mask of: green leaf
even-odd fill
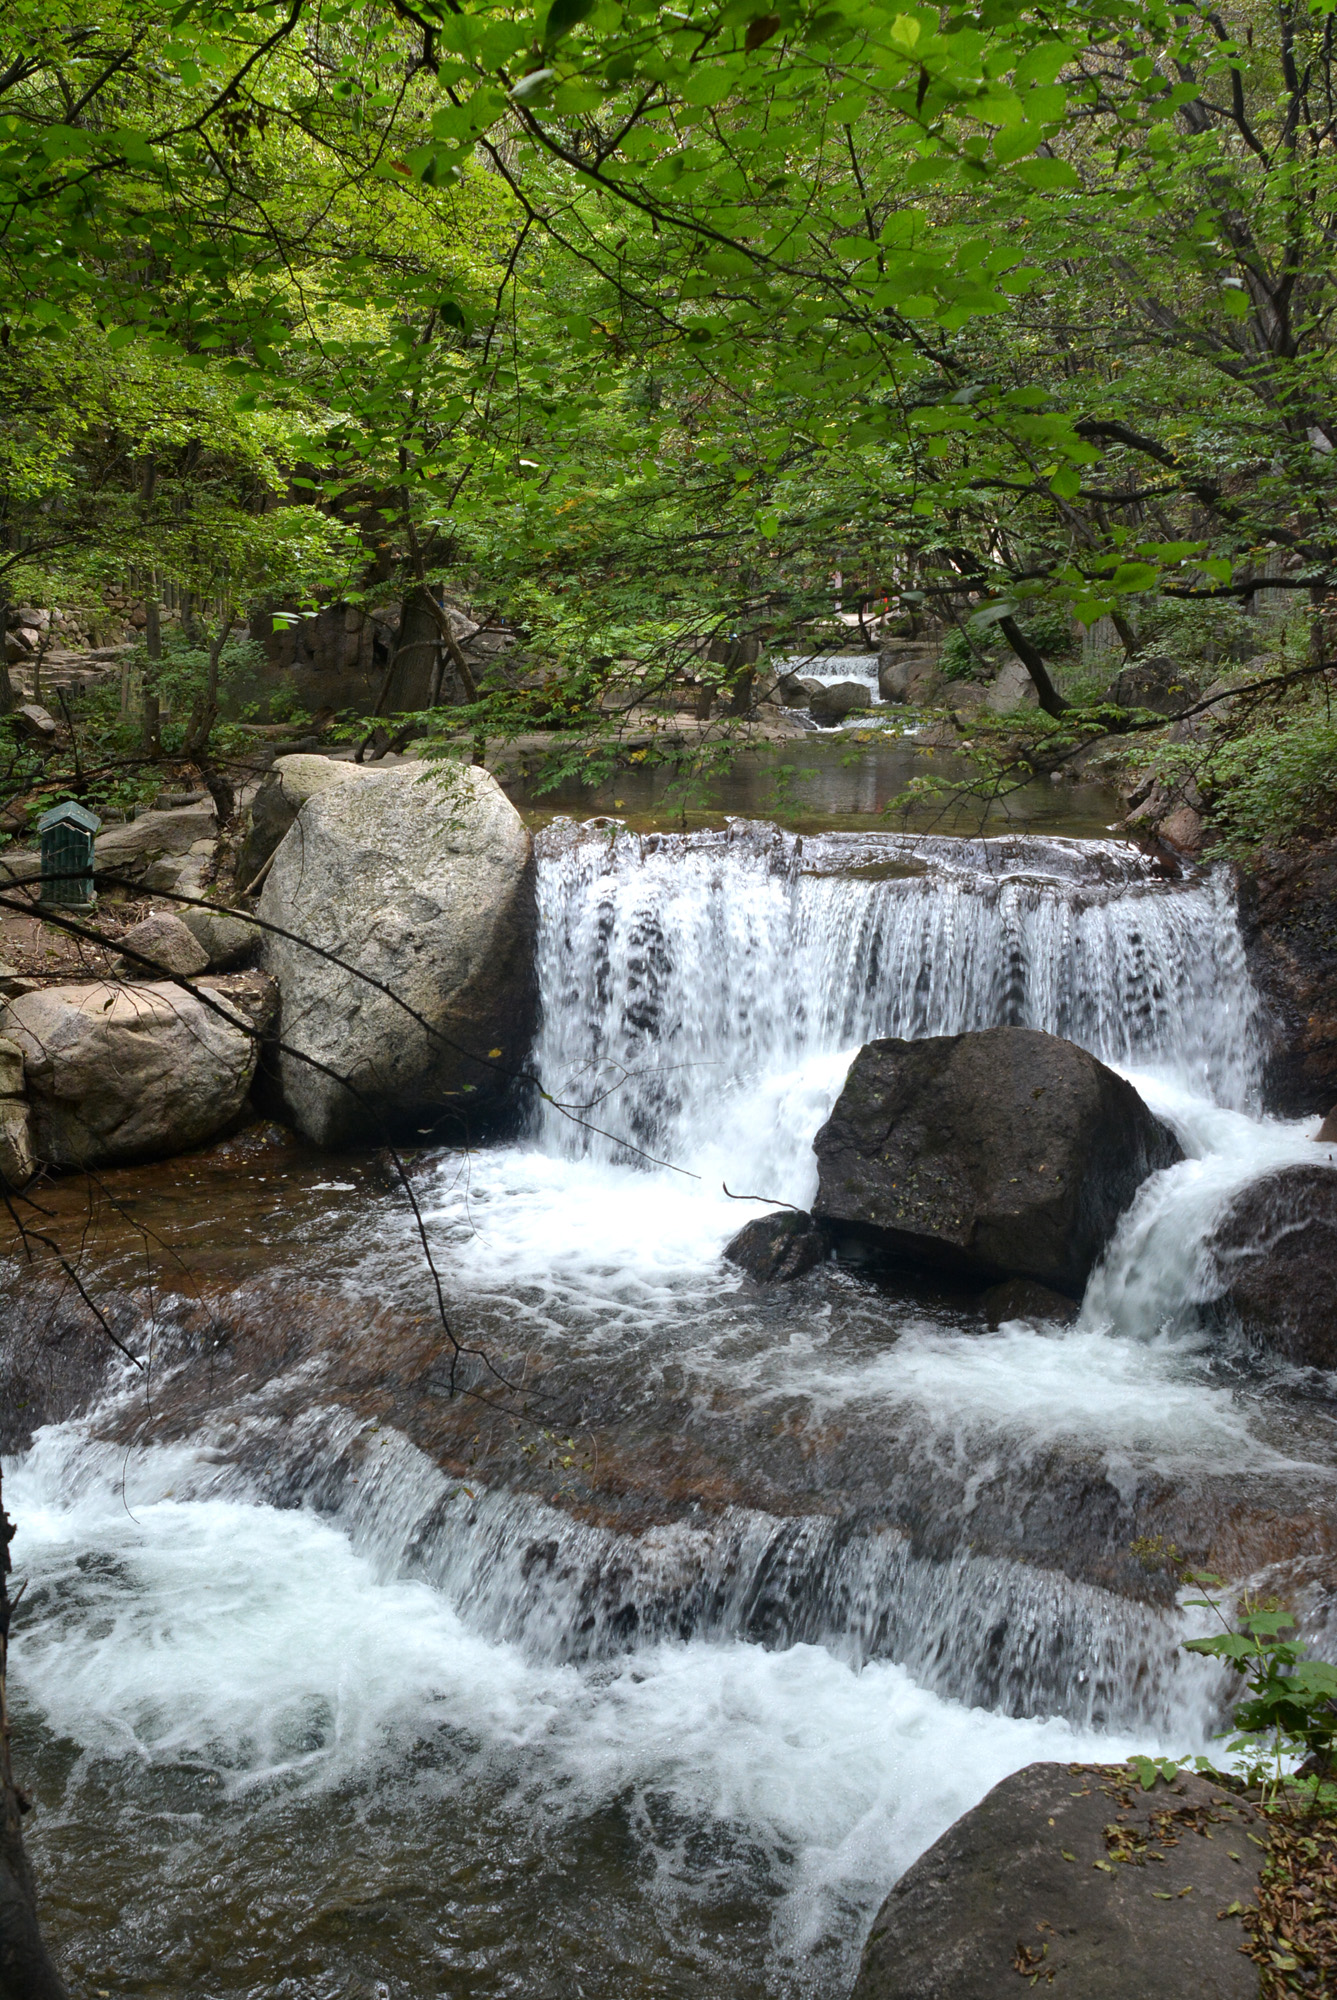
[[[1153,564],[1132,562],[1119,564],[1110,579],[1108,587],[1117,593],[1150,591],[1155,588],[1160,578],[1160,570]]]
[[[1060,498],[1069,499],[1076,497],[1081,490],[1081,475],[1073,466],[1063,466],[1051,478],[1049,482],[1051,490]]]
[[[594,12],[598,0],[552,0],[544,25],[542,39],[545,47],[552,47]]]
[[[1011,171],[1013,177],[1038,190],[1051,191],[1075,189],[1080,185],[1079,178],[1072,166],[1062,160],[1046,156],[1018,161]]]

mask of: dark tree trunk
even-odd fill
[[[1036,688],[1040,706],[1050,716],[1059,717],[1066,713],[1068,706],[1054,686],[1040,652],[1021,630],[1011,616],[999,620],[999,628],[1017,657],[1025,666]]]
[[[0,1753],[0,2000],[68,2000],[66,1988],[45,1946],[37,1921],[35,1885],[22,1840],[21,1819],[24,1805],[13,1777],[6,1689],[7,1646],[11,1606],[7,1581],[11,1566],[9,1545],[14,1532],[0,1500]]]

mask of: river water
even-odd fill
[[[673,836],[555,823],[541,835],[540,1072],[553,1101],[518,1139],[415,1159],[412,1184],[457,1338],[482,1352],[451,1374],[415,1222],[379,1161],[315,1156],[270,1134],[66,1198],[58,1223],[125,1302],[120,1327],[158,1359],[152,1398],[125,1376],[94,1418],[47,1426],[5,1478],[27,1593],[13,1657],[21,1762],[39,1793],[32,1837],[51,1933],[80,1991],[161,1996],[697,1996],[717,2000],[843,1997],[874,1910],[897,1873],[997,1779],[1028,1761],[1201,1750],[1220,1720],[1222,1683],[1178,1644],[1192,1627],[1170,1576],[1129,1551],[1138,1535],[1162,1533],[1195,1559],[1287,1589],[1323,1638],[1334,1508],[1332,1409],[1199,1326],[1211,1224],[1237,1188],[1272,1165],[1319,1157],[1312,1130],[1259,1115],[1259,1020],[1225,876],[1170,881],[1130,845],[1050,836],[971,840],[848,831],[800,836],[751,822]],[[811,1143],[862,1040],[1022,1023],[1072,1037],[1131,1077],[1189,1155],[1143,1187],[1072,1325],[986,1325],[971,1293],[837,1263],[776,1294],[754,1289],[719,1254],[758,1197],[806,1204],[816,1189]]]

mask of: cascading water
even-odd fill
[[[554,827],[540,841],[540,1072],[550,1099],[525,1140],[419,1168],[418,1199],[467,1332],[563,1387],[563,1429],[539,1434],[557,1470],[550,1497],[447,1474],[404,1435],[403,1384],[379,1404],[327,1390],[313,1360],[229,1399],[226,1377],[191,1441],[113,1449],[74,1424],[45,1433],[8,1487],[34,1580],[19,1658],[29,1727],[51,1732],[38,1858],[54,1878],[82,1852],[96,1800],[117,1787],[135,1811],[141,1872],[117,1970],[138,1977],[145,1950],[168,1992],[343,1991],[410,1995],[466,1978],[470,1991],[743,1996],[840,1996],[868,1916],[896,1872],[993,1781],[1027,1759],[1197,1748],[1213,1725],[1215,1682],[1177,1646],[1185,1627],[1168,1591],[1138,1587],[1126,1550],[1151,1506],[1165,1524],[1248,1506],[1326,1518],[1333,1482],[1326,1436],[1241,1399],[1191,1322],[1195,1259],[1216,1212],[1248,1174],[1305,1154],[1305,1130],[1258,1119],[1255,1003],[1225,878],[1172,882],[1122,843],[791,835],[741,824],[680,838]],[[861,1041],[1020,1023],[1070,1036],[1128,1073],[1179,1133],[1190,1158],[1143,1188],[1073,1328],[984,1327],[950,1299],[889,1294],[834,1266],[772,1299],[756,1296],[718,1254],[747,1209],[722,1190],[806,1203],[816,1184],[810,1144]],[[317,1880],[310,1900],[249,1953],[199,1971],[195,1907],[223,1910],[214,1884],[243,1835],[298,1847]],[[410,1314],[422,1300],[418,1252],[398,1210],[381,1205],[302,1266]],[[585,1433],[620,1454],[605,1486]],[[253,1891],[272,1908],[277,1861]]]

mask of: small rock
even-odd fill
[[[180,919],[170,913],[155,913],[124,933],[119,942],[122,949],[136,955],[126,959],[127,977],[145,976],[140,960],[147,959],[160,970],[182,976],[189,976],[207,970],[208,954]]]
[[[258,949],[261,933],[251,922],[230,910],[184,906],[178,913],[180,922],[194,937],[206,954],[210,971],[230,971],[242,965]]]
[[[1079,1318],[1080,1308],[1072,1298],[1030,1279],[1011,1278],[985,1291],[979,1302],[991,1331],[1013,1320],[1043,1321],[1067,1326]]]
[[[1337,1106],[1333,1106],[1325,1116],[1318,1132],[1315,1136],[1318,1142],[1337,1142]]]
[[[27,1104],[19,1098],[10,1097],[0,1100],[0,1179],[9,1189],[20,1189],[30,1181],[37,1168],[32,1141],[31,1119]]]
[[[239,972],[206,975],[197,982],[197,990],[215,993],[243,1016],[259,1034],[266,1034],[277,1019],[280,998],[277,982],[268,974],[255,967]]]
[[[763,1283],[790,1282],[805,1274],[825,1257],[828,1247],[825,1235],[806,1211],[785,1210],[756,1218],[745,1225],[725,1247],[724,1257],[745,1271],[752,1278]]]
[[[45,707],[35,703],[29,703],[19,707],[12,712],[11,719],[20,734],[31,740],[51,740],[57,735],[58,724]]]

